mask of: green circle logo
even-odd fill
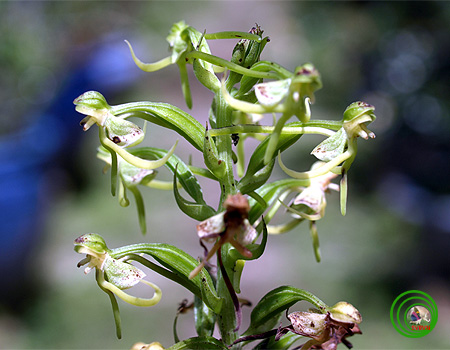
[[[427,293],[417,290],[410,290],[399,295],[392,304],[390,312],[391,321],[395,329],[401,334],[406,337],[413,338],[423,337],[432,331],[436,324],[438,319],[438,311],[437,306],[433,299]]]

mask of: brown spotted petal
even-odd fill
[[[255,88],[255,94],[258,101],[261,105],[269,107],[274,106],[278,104],[287,96],[291,82],[291,79],[284,79],[286,80],[271,81],[271,82],[256,84],[254,88]]]
[[[145,135],[144,131],[139,127],[135,124],[127,120],[111,115],[106,119],[104,125],[108,133],[108,137],[111,141],[120,146],[127,147],[136,145],[140,143],[143,139]]]
[[[242,224],[240,232],[236,235],[236,239],[241,245],[245,246],[251,243],[256,239],[258,234],[256,230],[250,223],[248,219],[244,219]]]
[[[112,258],[107,254],[105,261],[103,265],[103,270],[109,282],[115,286],[121,289],[125,289],[130,288],[135,285],[147,275],[143,271],[128,263]]]
[[[287,316],[290,321],[295,332],[297,334],[312,338],[317,340],[323,338],[327,325],[326,319],[328,315],[324,314],[306,312],[293,312]]]
[[[225,227],[224,216],[225,212],[222,212],[207,219],[201,222],[197,226],[197,231],[198,235],[201,240],[209,241],[213,241],[217,236],[219,234],[225,231]]]

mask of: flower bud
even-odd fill
[[[349,138],[360,136],[365,139],[371,138],[375,138],[375,134],[366,128],[366,124],[373,122],[376,118],[373,112],[375,108],[371,105],[362,101],[358,101],[353,103],[348,106],[344,112],[343,119],[343,126]]]
[[[88,233],[90,234],[85,234],[77,238],[74,242],[75,246],[75,251],[76,249],[77,253],[80,248],[84,248],[89,250],[97,254],[103,254],[109,251],[109,249],[107,248],[105,240],[100,235],[93,233]]]
[[[342,301],[337,303],[329,309],[331,319],[338,322],[349,323],[354,323],[358,324],[362,322],[362,318],[359,312],[354,306],[347,302]]]
[[[187,50],[188,46],[188,38],[183,33],[185,29],[189,27],[183,20],[174,24],[171,29],[166,39],[168,41],[170,49],[172,52],[172,63],[176,62],[181,54]]]
[[[96,91],[88,91],[81,95],[72,102],[76,105],[76,110],[80,113],[89,116],[85,118],[79,124],[83,126],[85,132],[95,123],[101,126],[103,126],[105,122],[111,114],[110,111],[111,108],[106,101],[103,95]]]
[[[88,267],[85,268],[85,274],[89,273],[93,268],[97,268],[102,269],[107,255],[109,251],[103,238],[99,234],[89,233],[91,234],[86,234],[79,237],[74,241],[75,246],[74,250],[78,253],[82,254],[86,254],[86,258],[80,261],[76,266],[80,267],[88,263]]]

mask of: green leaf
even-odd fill
[[[199,297],[195,296],[194,301],[194,312],[195,326],[198,336],[212,336],[215,327],[215,323],[216,317],[212,310],[208,307],[203,302]]]
[[[246,174],[239,182],[237,186],[238,190],[243,194],[248,194],[254,191],[259,188],[267,182],[271,175],[275,162],[275,158],[272,161],[261,169],[251,176]]]
[[[204,128],[197,120],[187,113],[177,107],[166,103],[140,102],[134,102],[118,105],[112,107],[112,114],[117,115],[127,113],[127,117],[135,116],[153,123],[175,131],[200,151],[203,151]]]
[[[203,66],[204,61],[197,59],[195,59],[193,63],[193,70],[195,75],[199,82],[203,84],[207,88],[216,94],[220,89],[220,81],[214,73],[213,68],[207,69]]]
[[[267,293],[254,308],[251,314],[251,322],[249,328],[244,334],[248,335],[260,333],[270,330],[273,326],[271,320],[278,320],[281,314],[287,309],[296,303],[303,300],[307,301],[322,312],[324,312],[329,307],[312,294],[306,291],[289,286],[281,286]]]
[[[187,282],[192,281],[199,289],[201,293],[199,296],[205,303],[209,307],[216,313],[220,312],[222,304],[222,299],[217,296],[212,279],[208,272],[203,268],[197,276],[190,281],[189,274],[198,265],[198,261],[182,250],[172,245],[161,243],[141,243],[114,249],[111,252],[111,257],[118,259],[129,254],[148,254],[161,264],[164,267],[181,277]]]
[[[198,337],[190,338],[175,344],[166,350],[198,350],[211,349],[228,350],[227,346],[215,338],[208,336],[202,336]]]
[[[216,214],[215,210],[206,204],[205,202],[201,203],[196,203],[185,200],[180,194],[177,187],[177,171],[174,174],[174,182],[173,189],[176,202],[179,207],[185,214],[194,219],[199,221],[203,221]]]

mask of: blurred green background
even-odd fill
[[[449,116],[450,40],[450,6],[448,2],[316,2],[252,1],[65,2],[0,2],[0,138],[1,240],[0,349],[128,349],[136,341],[160,341],[166,348],[173,343],[172,324],[179,301],[190,296],[181,288],[150,273],[150,278],[163,289],[163,300],[155,308],[141,309],[120,303],[124,338],[117,341],[108,297],[97,288],[92,274],[86,276],[75,266],[82,257],[73,251],[72,241],[81,234],[95,232],[105,237],[110,248],[138,242],[165,242],[179,246],[195,257],[201,254],[193,222],[178,212],[171,192],[145,191],[149,231],[145,237],[140,234],[134,205],[123,209],[109,193],[109,177],[102,174],[102,163],[96,159],[97,133],[91,130],[84,135],[78,123],[83,117],[75,113],[71,101],[83,92],[92,89],[100,90],[111,104],[143,100],[169,102],[185,110],[176,67],[147,75],[135,68],[123,39],[129,40],[142,60],[150,63],[168,55],[165,38],[172,24],[182,19],[200,31],[248,30],[257,22],[271,38],[262,57],[279,63],[291,70],[306,62],[313,62],[322,75],[324,88],[317,92],[312,118],[340,119],[347,105],[359,99],[375,105],[377,118],[370,128],[378,135],[374,141],[359,140],[360,152],[349,175],[349,203],[346,217],[340,217],[337,194],[330,194],[326,215],[318,224],[323,262],[315,263],[307,225],[301,226],[290,233],[269,239],[267,252],[260,260],[248,263],[244,272],[241,296],[255,303],[270,289],[287,284],[312,291],[329,305],[344,299],[357,307],[363,315],[362,334],[351,339],[356,349],[450,349],[450,180],[450,120]],[[431,334],[421,339],[407,339],[393,330],[388,313],[395,296],[411,288],[430,293],[439,308],[439,322]],[[306,139],[283,157],[287,166],[299,170],[308,169],[313,159],[308,153],[321,139]],[[204,124],[211,96],[192,80],[194,106],[191,112]],[[177,136],[155,127],[149,129],[149,145],[170,148]],[[194,329],[191,314],[179,318],[179,338],[191,337]],[[229,59],[235,41],[211,43],[213,53]],[[217,188],[206,182],[208,202],[217,206]],[[191,150],[179,146],[177,154],[187,161]],[[247,326],[249,313],[245,309],[243,329]],[[295,310],[305,310],[307,305],[297,304]],[[277,170],[274,179],[284,176]]]

